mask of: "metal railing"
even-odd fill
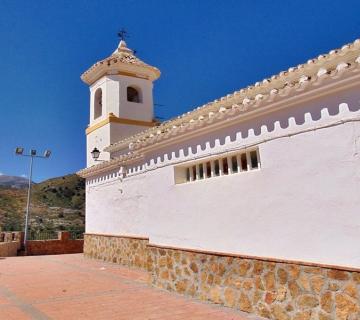
[[[33,231],[29,232],[28,240],[55,240],[59,239],[59,232],[68,232],[69,234],[69,239],[74,240],[79,240],[84,238],[84,231],[80,230],[64,231],[52,231],[46,230],[44,231]]]
[[[79,240],[84,239],[84,232],[82,231],[69,231],[71,241],[72,240]]]
[[[58,232],[56,231],[32,231],[30,232],[29,233],[28,240],[57,240],[58,238]]]

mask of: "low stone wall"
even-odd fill
[[[21,232],[0,232],[0,257],[4,257],[17,256],[17,251],[21,248],[22,234]]]
[[[99,259],[106,261],[120,264],[131,267],[135,267],[145,269],[147,268],[147,250],[148,238],[141,237],[121,236],[108,235],[90,234],[84,234],[84,256]]]
[[[12,241],[10,242],[0,242],[0,257],[4,257],[17,256],[18,246],[19,248],[18,242],[16,241]]]
[[[299,263],[276,261],[265,261],[258,258],[237,257],[224,255],[181,250],[161,247],[149,246],[148,257],[148,268],[151,278],[151,282],[154,286],[185,295],[235,308],[270,319],[279,320],[308,320],[312,319],[327,320],[333,319],[342,320],[360,320],[360,270],[355,270],[309,265]]]
[[[148,238],[123,236],[92,234],[85,234],[84,251],[85,256],[132,267],[146,269],[149,273],[150,282],[153,286],[202,300],[238,309],[256,315],[275,320],[360,320],[360,269],[354,269],[264,258],[226,255],[221,253],[201,252],[192,250],[162,247],[149,244]]]
[[[83,248],[84,240],[74,240],[70,239],[70,232],[62,231],[58,233],[58,239],[54,240],[33,240],[27,241],[27,248],[26,255],[50,255],[60,254],[83,253]]]

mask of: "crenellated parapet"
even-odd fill
[[[340,49],[332,50],[327,54],[320,55],[316,58],[308,60],[308,62],[289,69],[255,84],[208,103],[182,115],[141,132],[128,137],[112,144],[103,150],[111,154],[125,150],[121,156],[90,168],[79,171],[79,175],[85,177],[115,166],[124,165],[138,160],[149,150],[157,149],[181,139],[190,138],[197,135],[215,130],[253,118],[309,101],[343,90],[356,86],[360,83],[360,39],[346,45]]]

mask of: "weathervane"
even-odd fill
[[[117,34],[120,39],[124,41],[125,39],[129,37],[128,33],[123,27]]]

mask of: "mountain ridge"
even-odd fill
[[[22,189],[23,188],[27,188],[28,186],[28,178],[16,176],[5,175],[1,174],[3,175],[0,175],[0,186],[7,187]]]

